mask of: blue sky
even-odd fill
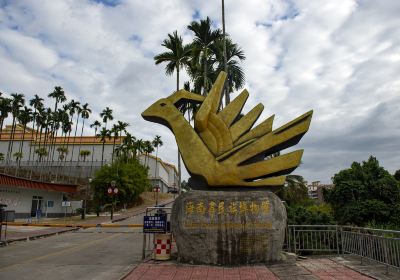
[[[276,113],[275,128],[311,109],[315,112],[310,131],[297,146],[305,149],[302,166],[294,172],[303,175],[308,181],[319,180],[329,183],[332,176],[341,169],[349,167],[352,162],[365,160],[371,155],[376,156],[384,166],[392,172],[400,168],[400,16],[400,1],[382,0],[298,1],[252,0],[244,1],[226,1],[227,33],[243,48],[247,58],[243,65],[250,97],[245,112],[261,101],[266,107],[260,120]],[[154,66],[153,55],[162,52],[161,41],[176,29],[188,43],[192,36],[186,27],[192,19],[210,17],[216,26],[220,26],[220,1],[185,1],[181,0],[117,1],[40,0],[0,1],[0,91],[6,93],[20,92],[31,98],[35,93],[45,97],[57,85],[62,86],[69,97],[91,105],[93,112],[90,121],[97,119],[99,112],[108,105],[114,109],[115,119],[129,122],[131,132],[139,138],[152,139],[156,133],[162,136],[165,145],[159,150],[162,159],[176,164],[177,148],[172,134],[165,127],[143,121],[139,113],[158,98],[171,94],[175,87],[175,77],[165,77],[164,66]],[[189,78],[183,73],[181,82]]]

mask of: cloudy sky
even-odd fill
[[[269,0],[226,1],[226,27],[233,40],[241,46],[247,58],[243,65],[246,76],[246,87],[251,93],[245,111],[260,102],[266,106],[262,118],[276,113],[274,128],[278,127],[310,109],[315,109],[311,129],[298,146],[305,149],[303,163],[295,172],[310,181],[317,180],[327,183],[336,172],[347,167],[354,161],[362,161],[374,154],[391,173],[400,167],[400,1],[388,0],[287,1]],[[139,114],[157,99],[172,93],[175,87],[175,77],[165,77],[164,66],[154,66],[153,56],[163,51],[160,42],[176,29],[188,43],[192,37],[186,27],[192,20],[210,17],[216,27],[220,27],[220,1],[149,0],[145,1],[121,0],[114,1],[52,0],[45,1],[33,0],[0,0],[0,91],[6,93],[20,92],[31,98],[35,93],[45,97],[57,85],[62,86],[70,98],[89,103],[93,111],[91,121],[98,119],[99,112],[108,105],[113,109],[115,119],[131,123],[130,131],[139,138],[151,139],[157,134],[161,135],[164,143],[159,152],[162,159],[177,164],[177,148],[172,133],[165,127],[142,120]]]

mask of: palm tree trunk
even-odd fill
[[[116,136],[114,135],[113,143],[112,158],[112,164],[114,159],[115,144],[116,140]]]
[[[92,174],[92,172],[94,160],[94,143],[92,146],[92,155],[91,164],[90,173],[90,177]],[[95,138],[93,139],[96,139],[97,131],[97,126],[95,126]]]
[[[27,124],[24,124],[23,129],[23,134],[22,141],[21,141],[19,149],[19,153],[22,155],[22,151],[24,143],[25,136],[25,132]],[[19,160],[18,168],[20,165],[21,160]]]
[[[223,35],[223,50],[224,66],[224,70],[228,75],[227,62],[226,43],[225,21],[225,9],[224,0],[222,0],[222,17]],[[224,92],[225,90],[225,106],[227,106],[230,102],[230,98],[228,84],[228,80],[230,79],[227,79],[225,83]]]
[[[13,118],[11,130],[11,132],[8,148],[7,153],[6,162],[9,162],[10,157],[11,157],[13,142],[14,137],[13,136],[14,132],[15,118],[14,116]]]
[[[80,144],[78,154],[78,163],[80,160],[80,154],[82,145],[82,141],[83,133],[85,122],[85,118],[82,118],[83,122],[82,120],[82,126],[80,138]]]
[[[79,116],[79,115],[78,113],[76,121],[76,125],[74,135],[74,137],[72,149],[70,162],[69,175],[71,178],[72,168],[72,164],[74,152],[76,136],[77,132]],[[78,157],[79,159],[79,156]]]
[[[31,138],[29,151],[28,164],[29,167],[30,163],[31,157],[32,145],[33,141],[33,137],[35,126],[35,121],[36,121],[34,117],[33,118],[33,124],[31,134]],[[36,116],[36,108],[33,115],[34,116]]]
[[[102,167],[103,165],[104,152],[105,144],[105,140],[103,140],[102,149],[101,165]]]
[[[178,179],[178,185],[179,193],[180,195],[181,183],[181,157],[179,147],[178,148],[178,170],[179,174]],[[177,71],[177,92],[179,89],[179,65],[178,64],[176,69]]]

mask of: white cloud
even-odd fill
[[[247,58],[243,65],[246,76],[246,86],[251,94],[245,111],[261,101],[265,106],[264,118],[275,113],[276,127],[311,109],[315,112],[311,128],[298,147],[305,147],[304,164],[295,172],[303,175],[309,180],[320,180],[327,182],[339,170],[348,167],[353,160],[365,160],[372,153],[391,171],[399,169],[400,155],[395,153],[399,148],[400,101],[398,97],[400,88],[400,34],[399,1],[348,0],[336,1],[304,1],[254,0],[244,1],[225,1],[227,31],[242,48]],[[208,16],[220,27],[220,1],[136,1],[120,0],[118,5],[105,5],[96,1],[32,1],[11,1],[0,8],[0,89],[6,92],[23,92],[29,98],[36,94],[44,96],[56,85],[62,86],[70,97],[90,104],[93,110],[93,121],[104,107],[112,106],[116,119],[131,123],[131,131],[139,138],[153,138],[155,134],[161,135],[165,143],[159,152],[163,159],[176,163],[176,147],[172,133],[162,126],[146,122],[140,118],[140,113],[158,98],[169,95],[175,89],[175,76],[165,77],[164,66],[154,66],[153,56],[163,50],[161,43],[168,33],[178,30],[188,43],[191,35],[186,29],[193,15]]]

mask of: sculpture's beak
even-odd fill
[[[154,104],[153,104],[144,111],[141,114],[144,119],[148,121],[153,121],[150,119],[155,116],[154,113],[155,113],[154,110]]]

